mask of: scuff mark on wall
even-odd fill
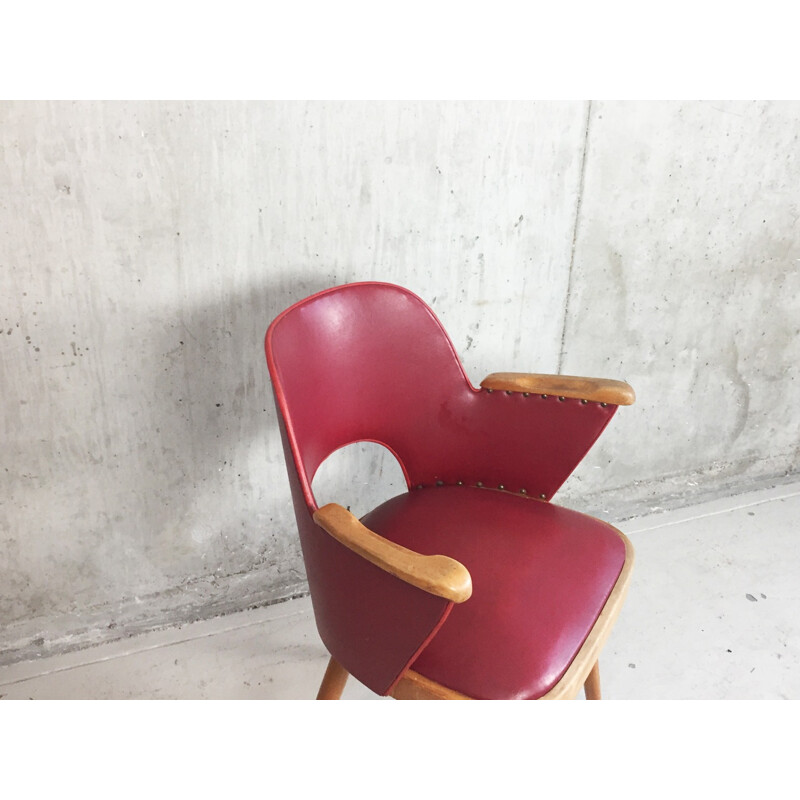
[[[580,158],[580,167],[575,205],[575,209],[566,292],[563,304],[563,319],[558,364],[556,371],[558,374],[562,373],[562,368],[566,352],[567,342],[567,329],[570,313],[570,306],[572,294],[573,269],[575,257],[575,252],[581,218],[581,209],[585,186],[586,166],[589,148],[589,141],[592,112],[592,101],[587,101],[586,105],[583,146]]]
[[[734,340],[731,344],[731,357],[729,365],[729,373],[731,382],[738,391],[738,396],[736,400],[736,421],[730,436],[730,444],[733,445],[738,439],[744,430],[748,420],[748,414],[750,406],[750,387],[739,369],[739,350]]]

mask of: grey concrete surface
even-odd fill
[[[786,480],[798,469],[798,190],[800,103],[289,103],[7,102],[0,104],[0,373],[3,443],[0,453],[0,664],[262,604],[303,592],[304,579],[262,347],[264,330],[278,311],[314,291],[349,281],[375,279],[399,283],[422,295],[440,316],[475,383],[492,370],[559,372],[628,379],[638,391],[638,404],[622,411],[559,497],[565,503],[614,519]],[[337,456],[349,477],[325,464],[314,486],[322,496],[366,505],[397,490],[398,468],[381,451],[365,446]]]
[[[631,413],[620,413],[574,479],[582,494],[600,491],[615,508],[636,500],[675,505],[712,488],[736,491],[797,469],[800,452],[800,189],[800,106],[795,103],[593,103],[590,118],[586,164],[561,371],[581,375],[588,369],[626,378],[636,388],[638,401]]]

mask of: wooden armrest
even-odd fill
[[[491,373],[480,384],[483,389],[551,395],[581,399],[614,405],[632,405],[635,401],[635,393],[630,385],[622,381],[561,375],[514,373]]]
[[[330,503],[317,510],[313,515],[314,521],[338,541],[383,570],[412,585],[425,591],[456,603],[464,602],[472,595],[472,585],[470,573],[460,562],[443,555],[423,555],[392,542],[365,527],[353,514],[338,504]]]

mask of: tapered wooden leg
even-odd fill
[[[584,684],[584,689],[586,700],[601,700],[601,693],[599,669],[599,660],[593,666]]]
[[[332,657],[331,657],[318,693],[316,700],[338,700],[341,696],[348,678],[350,674]]]

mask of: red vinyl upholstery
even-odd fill
[[[477,699],[535,699],[549,691],[566,670],[594,624],[621,571],[625,557],[624,544],[614,529],[598,520],[552,504],[497,491],[471,487],[446,487],[417,490],[391,499],[362,518],[365,525],[389,539],[424,554],[445,553],[463,563],[473,577],[473,594],[470,600],[454,607],[446,623],[413,664],[413,670],[451,689]]]
[[[358,283],[333,288],[296,303],[272,321],[266,336],[266,353],[280,421],[293,499],[316,621],[324,645],[348,672],[379,694],[387,694],[409,667],[460,692],[478,697],[539,697],[559,678],[596,618],[624,561],[621,545],[604,523],[533,498],[550,499],[596,440],[616,410],[616,405],[475,389],[470,383],[445,331],[425,303],[409,291],[387,283]],[[398,458],[411,491],[386,503],[363,518],[366,525],[386,537],[426,554],[441,553],[460,560],[473,574],[473,597],[459,606],[404,583],[347,549],[315,524],[311,516],[317,508],[310,484],[319,465],[335,450],[358,440],[382,443]]]

